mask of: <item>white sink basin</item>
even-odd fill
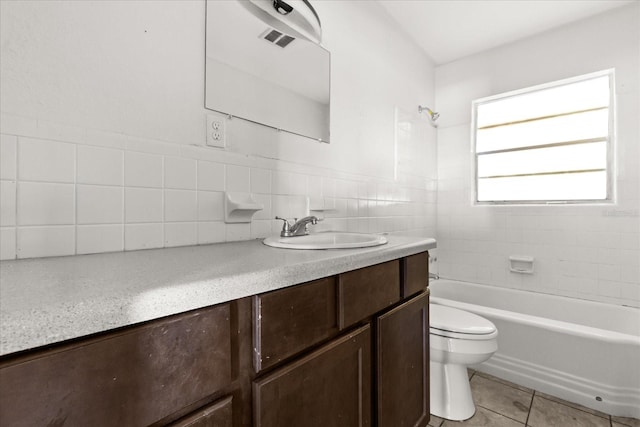
[[[283,237],[277,236],[269,237],[263,240],[264,245],[280,248],[309,250],[322,249],[341,249],[371,247],[386,244],[387,240],[386,237],[380,235],[356,233],[342,232],[321,232],[302,236],[290,237]]]

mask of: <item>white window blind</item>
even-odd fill
[[[507,203],[586,202],[611,200],[612,151],[611,142],[613,117],[612,86],[613,71],[608,71],[478,100],[473,102],[476,170],[476,202]]]

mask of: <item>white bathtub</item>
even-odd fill
[[[640,309],[600,303],[570,298],[442,279],[430,282],[431,302],[455,307],[478,314],[492,321],[498,328],[498,351],[491,359],[475,368],[483,372],[613,415],[640,418]]]

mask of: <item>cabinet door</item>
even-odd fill
[[[377,375],[377,405],[378,427],[419,427],[426,426],[429,420],[429,363],[428,292],[425,292],[377,318],[377,354],[378,358]]]
[[[231,396],[213,403],[172,424],[171,427],[232,427],[232,418],[233,414],[232,407],[232,398]]]
[[[370,352],[371,334],[369,324],[347,335],[333,341],[306,356],[275,371],[254,383],[254,414],[256,427],[365,427],[371,425],[371,356]]]

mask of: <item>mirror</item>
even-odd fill
[[[304,37],[304,35],[292,29],[285,33],[275,20],[269,20],[272,26],[257,18],[261,15],[250,9],[256,0],[206,0],[206,57],[205,108],[267,126],[324,142],[329,142],[330,82],[330,54],[326,49]]]

